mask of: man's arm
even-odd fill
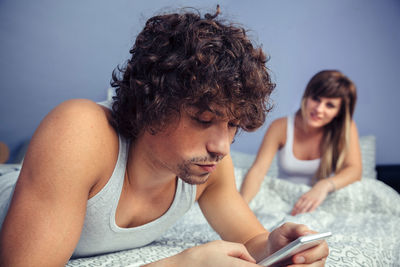
[[[62,104],[52,111],[42,122],[33,137],[26,156],[8,213],[1,230],[0,241],[0,266],[64,266],[69,259],[79,239],[84,219],[89,192],[95,183],[100,171],[104,170],[104,159],[99,152],[103,148],[107,148],[102,127],[98,126],[105,123],[101,108],[97,108],[95,103],[82,100],[74,100]]]
[[[276,229],[270,233],[262,226],[248,206],[241,197],[236,188],[233,170],[233,166],[231,158],[228,155],[218,166],[216,171],[212,175],[204,188],[200,187],[200,195],[198,201],[203,212],[208,221],[215,231],[225,240],[244,244],[251,255],[257,262],[263,259],[300,236],[313,232],[303,225],[290,223],[286,223]],[[326,258],[330,254],[326,241],[315,247],[295,255],[292,259],[294,262],[307,264],[315,262],[315,266],[323,266]]]
[[[220,267],[224,266],[235,267],[256,267],[255,260],[250,255],[246,249],[242,244],[223,241],[222,240],[218,240],[187,249],[178,254],[144,266],[149,267],[185,267],[189,266],[194,267],[202,267],[206,266],[211,267]]]
[[[218,165],[217,169],[212,174],[204,190],[198,200],[201,210],[214,230],[220,235],[223,240],[245,244],[251,255],[258,261],[268,255],[267,246],[267,241],[269,233],[261,224],[240,195],[237,190],[234,177],[233,164],[230,156],[226,156]]]

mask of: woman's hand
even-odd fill
[[[242,244],[218,240],[198,246],[190,248],[176,255],[150,264],[145,266],[179,266],[204,267],[202,266],[217,267],[255,267],[257,266],[253,257],[249,253],[244,245]]]
[[[314,185],[309,191],[301,196],[296,203],[290,214],[294,216],[301,213],[311,212],[315,210],[325,199],[330,191],[332,191],[332,186],[331,182],[326,179],[322,180],[321,180]]]

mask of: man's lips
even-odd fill
[[[210,173],[212,172],[216,169],[217,165],[215,164],[195,164],[205,171]]]

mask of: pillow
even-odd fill
[[[376,168],[375,170],[376,138],[372,134],[367,136],[362,136],[359,138],[360,148],[362,159],[362,178],[373,179],[377,178]],[[246,169],[246,170],[250,168],[256,156],[255,154],[250,154],[237,151],[231,151],[231,156],[235,167]],[[278,177],[278,171],[277,156],[275,156],[267,173],[267,176],[272,177]]]
[[[256,154],[250,154],[242,152],[236,151],[231,150],[230,154],[233,162],[234,166],[240,168],[249,169],[254,161],[256,156]]]
[[[362,178],[373,179],[377,179],[376,164],[376,158],[375,160],[376,152],[376,137],[372,135],[367,135],[369,136],[361,136],[359,139],[361,153],[362,159]]]
[[[231,155],[232,160],[235,167],[245,169],[246,171],[250,168],[254,161],[256,156],[256,154],[250,154],[237,151],[231,151],[230,155]],[[271,165],[267,173],[267,176],[272,177],[277,177],[278,175],[278,169],[277,158],[275,155],[272,161]]]

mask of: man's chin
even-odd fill
[[[205,173],[207,174],[200,175],[183,177],[179,177],[180,179],[186,183],[193,185],[198,185],[203,184],[207,182],[210,175],[210,173]]]

